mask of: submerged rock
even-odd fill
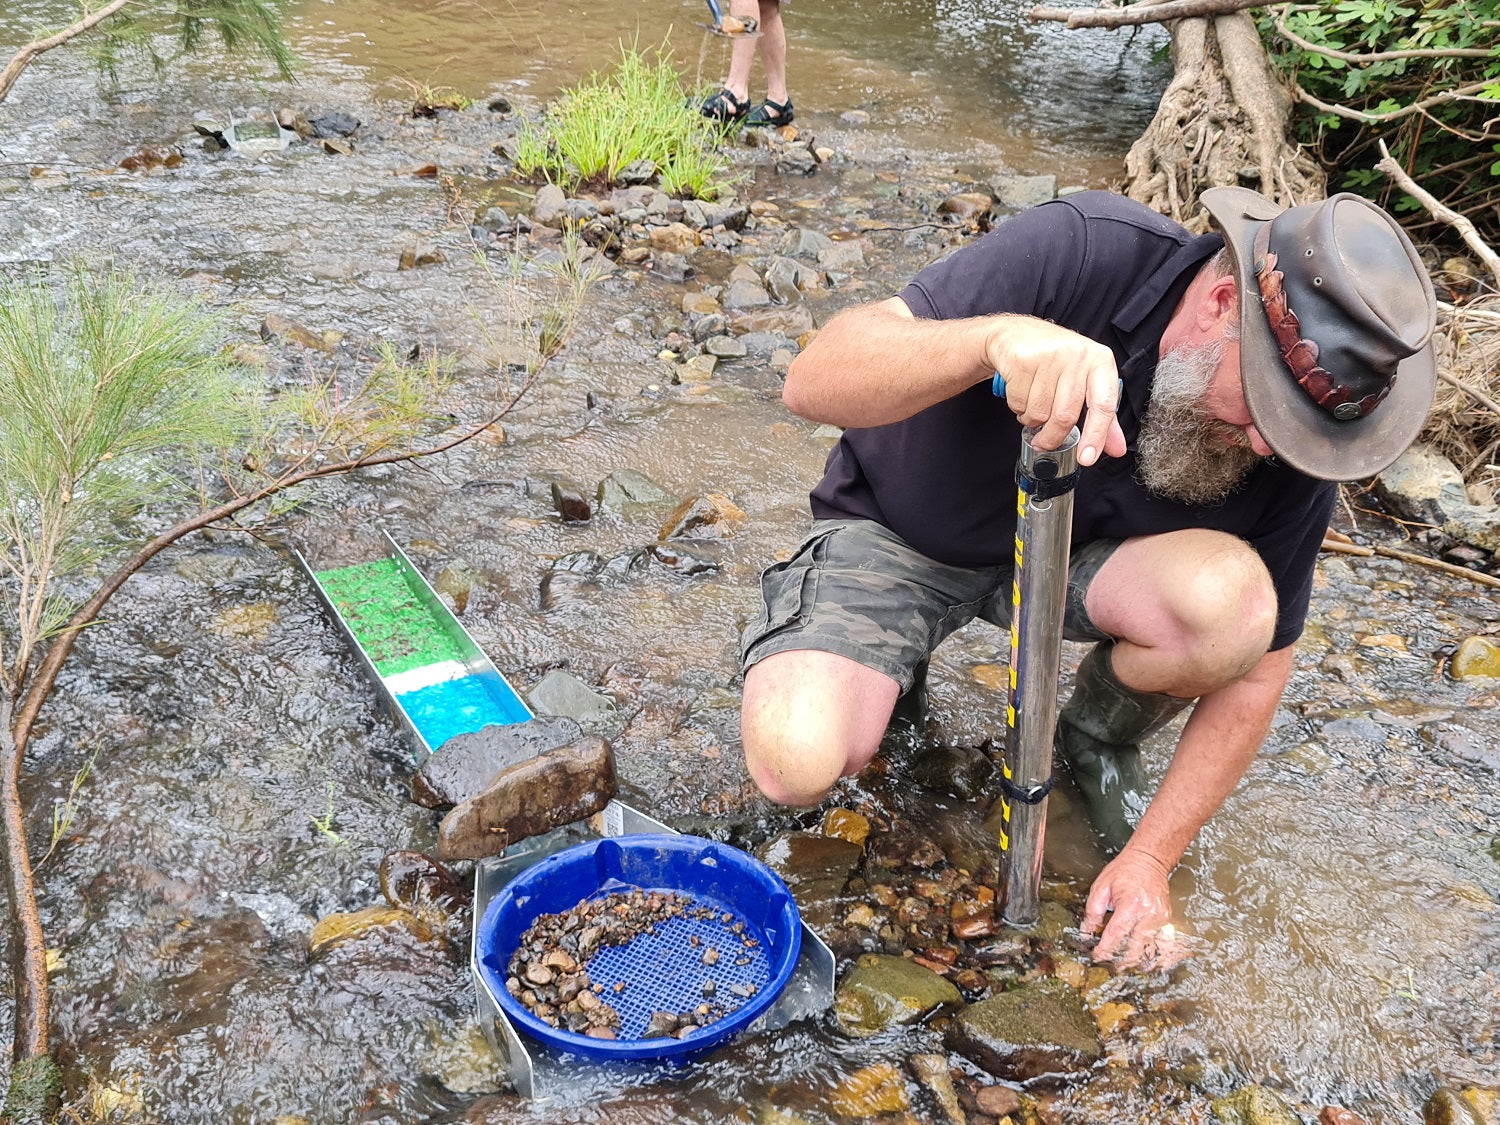
[[[1242,1088],[1227,1096],[1214,1099],[1212,1105],[1215,1116],[1226,1125],[1301,1125],[1301,1119],[1278,1093],[1266,1087],[1254,1085]]]
[[[732,536],[748,522],[747,514],[724,495],[715,493],[710,493],[688,499],[678,506],[660,527],[659,539],[726,539]]]
[[[1098,1031],[1079,994],[1062,982],[1050,979],[1027,984],[964,1008],[949,1026],[947,1045],[998,1078],[1024,1082],[1039,1078],[1082,1075],[1104,1055]]]
[[[862,955],[837,988],[834,1003],[834,1014],[843,1033],[856,1037],[872,1035],[889,1027],[911,1025],[940,1007],[957,1007],[963,1003],[957,988],[942,976],[905,958],[881,954]]]
[[[508,1088],[509,1081],[497,1055],[489,1045],[480,1026],[472,1019],[462,1026],[454,1037],[439,1039],[432,1043],[424,1060],[423,1069],[448,1090],[458,1094],[472,1095],[497,1092]]]
[[[613,471],[598,484],[596,491],[596,499],[599,507],[627,514],[655,506],[676,505],[680,499],[643,473],[628,469]]]
[[[388,906],[371,906],[358,911],[333,913],[322,918],[316,923],[309,938],[308,954],[309,960],[319,958],[338,946],[365,938],[373,931],[403,928],[421,941],[431,941],[434,935],[430,927],[407,911]]]
[[[1486,1092],[1475,1090],[1459,1091],[1450,1087],[1439,1086],[1423,1106],[1423,1125],[1493,1125],[1496,1119],[1493,1114],[1487,1117],[1482,1111],[1474,1095]],[[1493,1098],[1490,1109],[1494,1109]]]
[[[547,715],[568,717],[584,725],[607,721],[615,715],[615,704],[610,698],[592,689],[572,675],[560,669],[548,673],[527,695],[528,700],[534,710]]]
[[[959,1101],[947,1057],[939,1054],[917,1054],[908,1058],[908,1065],[915,1078],[927,1089],[942,1111],[949,1125],[967,1125],[967,1117]]]
[[[382,858],[379,869],[380,882],[383,895],[391,906],[440,925],[445,924],[472,899],[471,893],[445,865],[419,852],[403,850],[389,853]]]
[[[824,835],[844,840],[862,848],[870,833],[872,827],[867,817],[855,811],[841,808],[832,808],[826,812],[822,822],[821,830]]]
[[[779,875],[793,892],[804,914],[815,913],[819,906],[843,893],[849,879],[862,858],[862,848],[846,840],[811,832],[791,831],[776,836],[756,850],[756,855]]]
[[[1449,664],[1449,673],[1456,681],[1490,677],[1500,678],[1500,644],[1491,638],[1483,636],[1470,636],[1460,644]]]
[[[910,1101],[902,1074],[893,1063],[878,1063],[856,1071],[838,1085],[831,1094],[830,1104],[835,1113],[842,1117],[864,1119],[882,1114],[897,1113],[910,1109]]]
[[[513,843],[588,817],[604,808],[617,790],[612,748],[604,739],[591,736],[514,766],[500,773],[485,791],[452,809],[439,826],[439,853],[444,859],[479,858],[500,853]]]

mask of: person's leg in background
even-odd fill
[[[760,36],[755,42],[766,77],[766,98],[762,103],[751,110],[745,124],[752,126],[783,125],[793,121],[793,111],[788,91],[786,71],[787,59],[786,39],[779,0],[759,0],[760,22]]]

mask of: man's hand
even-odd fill
[[[1006,402],[1024,425],[1041,427],[1032,444],[1039,450],[1057,449],[1088,406],[1088,416],[1082,432],[1078,456],[1080,465],[1093,465],[1102,451],[1117,458],[1126,452],[1126,441],[1117,419],[1119,377],[1111,349],[1072,331],[1033,317],[992,318],[993,328],[985,342],[985,356],[1005,381]]]
[[[1145,851],[1128,846],[1104,868],[1094,883],[1086,903],[1086,912],[1081,928],[1086,935],[1097,933],[1107,913],[1113,913],[1092,955],[1095,961],[1115,960],[1121,967],[1166,967],[1183,957],[1171,920],[1172,916],[1167,868]]]

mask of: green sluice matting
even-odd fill
[[[402,574],[398,559],[384,558],[365,563],[317,572],[316,576],[349,629],[384,677],[439,662],[464,659],[460,648],[438,620],[416,597]]]

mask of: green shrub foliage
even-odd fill
[[[1468,217],[1492,245],[1500,243],[1500,0],[1338,0],[1334,2],[1262,9],[1260,30],[1278,65],[1306,96],[1297,116],[1298,138],[1312,147],[1331,171],[1331,187],[1363,193],[1387,206],[1413,229],[1435,240],[1452,232],[1418,216],[1419,203],[1375,170],[1381,140],[1416,182],[1445,205]]]

